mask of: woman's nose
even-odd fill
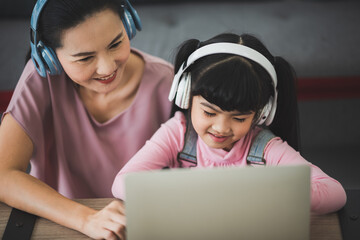
[[[111,74],[115,71],[116,67],[116,65],[115,61],[111,55],[103,55],[105,56],[100,56],[98,62],[97,70],[97,74],[102,75],[107,75]]]

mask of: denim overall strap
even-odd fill
[[[192,125],[191,120],[189,116],[189,114],[185,114],[187,123],[186,126],[186,130],[184,140],[184,146],[181,152],[178,153],[178,159],[177,159],[180,164],[180,168],[181,167],[183,166],[182,161],[184,161],[194,165],[190,167],[192,167],[197,165],[197,148],[197,140],[198,136]]]
[[[264,150],[268,142],[275,137],[276,137],[270,130],[266,129],[262,129],[257,135],[254,139],[247,157],[247,164],[265,165],[266,161],[263,156],[264,154]]]

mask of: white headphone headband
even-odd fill
[[[193,52],[188,58],[186,62],[183,63],[174,77],[174,80],[170,92],[169,96],[169,100],[172,101],[175,97],[178,86],[179,80],[185,70],[192,64],[197,60],[203,57],[214,54],[225,53],[237,55],[247,58],[261,65],[270,75],[273,81],[274,89],[276,89],[277,85],[277,79],[276,72],[273,66],[269,60],[260,53],[253,49],[246,46],[234,43],[214,43],[202,47]]]
[[[189,107],[191,84],[191,73],[185,73],[184,75],[185,70],[197,60],[208,55],[224,53],[241,56],[260,64],[270,75],[273,83],[274,91],[274,96],[269,98],[269,102],[265,105],[260,114],[257,123],[260,125],[264,123],[268,126],[270,125],[275,115],[277,102],[277,77],[275,69],[269,60],[259,52],[246,46],[234,43],[214,43],[202,47],[193,52],[181,66],[176,74],[175,74],[169,95],[169,100],[172,102],[177,94],[175,104],[181,108],[186,109]]]

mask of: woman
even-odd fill
[[[32,17],[31,57],[34,61],[28,61],[7,110],[4,114],[0,130],[0,200],[11,206],[48,219],[97,239],[106,239],[123,238],[125,221],[122,203],[116,200],[98,212],[69,199],[77,198],[111,197],[111,184],[117,172],[170,115],[170,104],[167,100],[167,95],[170,88],[173,69],[169,63],[130,47],[130,38],[134,36],[134,31],[141,26],[135,11],[128,2],[113,0],[83,0],[43,1],[39,0],[35,6]],[[31,174],[25,173],[31,161]]]

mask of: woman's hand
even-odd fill
[[[83,231],[82,232],[92,238],[97,239],[108,239],[106,240],[114,239],[114,240],[118,239],[125,240],[127,235],[125,235],[126,231],[126,220],[124,210],[124,206],[122,202],[118,200],[114,200],[106,206],[100,211],[96,211],[88,216],[83,227]]]

